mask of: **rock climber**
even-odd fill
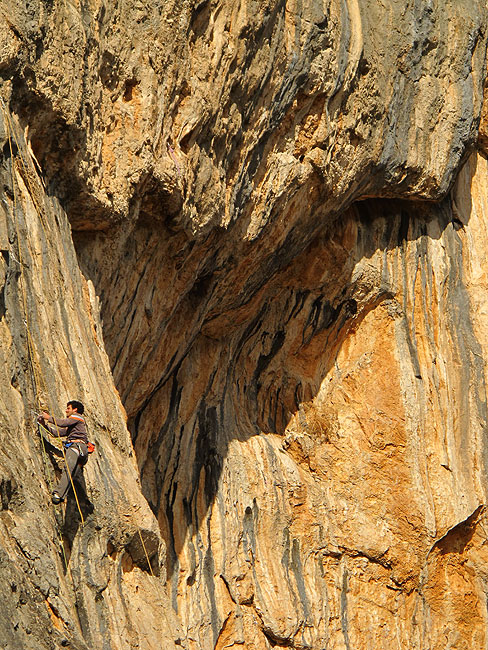
[[[88,457],[88,441],[86,425],[83,417],[84,405],[76,400],[67,401],[66,412],[66,418],[55,418],[43,410],[37,421],[46,428],[55,437],[67,437],[64,442],[65,454],[65,466],[58,484],[52,494],[52,502],[58,504],[64,499],[75,475],[81,467],[85,464]]]

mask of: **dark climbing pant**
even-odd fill
[[[87,457],[87,448],[85,444],[81,443],[77,443],[65,450],[66,464],[70,472],[68,472],[66,468],[64,468],[59,482],[57,486],[54,490],[61,498],[64,498],[74,478],[78,472],[80,468],[84,465],[84,461]]]

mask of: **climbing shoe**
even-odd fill
[[[58,504],[62,501],[62,497],[56,492],[53,492],[52,495],[52,503],[54,504]]]

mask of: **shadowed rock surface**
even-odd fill
[[[0,587],[5,597],[0,613],[0,648],[73,648],[222,650],[226,647],[366,650],[402,647],[423,650],[486,646],[487,350],[486,104],[482,106],[486,72],[487,7],[482,1],[383,3],[371,0],[308,2],[47,2],[11,3],[1,11],[0,212],[0,405]],[[59,471],[59,451],[43,444],[33,423],[40,405],[60,415],[67,398],[85,402],[90,434],[98,446],[66,504],[53,508],[49,488]]]

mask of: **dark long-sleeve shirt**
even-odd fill
[[[51,415],[48,421],[47,427],[53,436],[58,437],[62,437],[66,436],[66,442],[82,442],[87,444],[88,440],[86,427],[84,419],[80,414],[74,414],[67,418],[59,418],[55,419]]]

